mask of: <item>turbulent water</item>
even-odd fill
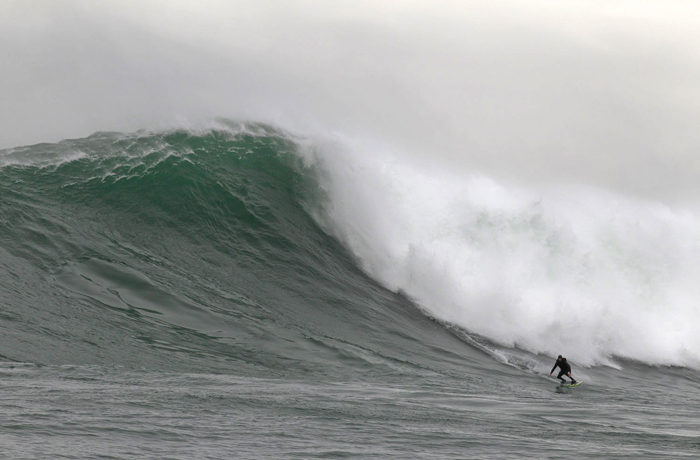
[[[574,186],[535,190],[413,162],[350,142],[307,139],[266,125],[222,122],[214,129],[95,134],[86,138],[0,151],[0,444],[7,458],[550,458],[697,458],[700,454],[700,361],[698,268],[700,217],[693,213],[600,190]],[[558,353],[567,355],[582,386],[567,390],[546,377]]]

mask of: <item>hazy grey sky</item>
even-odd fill
[[[287,128],[311,132],[333,132],[378,139],[408,153],[469,168],[497,171],[527,180],[579,180],[655,196],[672,198],[700,191],[700,2],[690,1],[363,1],[59,1],[5,1],[0,10],[0,108],[0,147],[83,136],[97,130],[130,130],[192,124],[217,116],[270,121]]]

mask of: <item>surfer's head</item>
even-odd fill
[[[557,360],[558,361],[562,360],[563,359],[562,355],[558,355]]]

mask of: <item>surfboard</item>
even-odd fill
[[[574,384],[564,384],[560,385],[563,387],[570,388],[576,387],[582,384],[584,382],[580,381],[578,381]]]

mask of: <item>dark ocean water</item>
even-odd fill
[[[553,458],[700,458],[700,374],[691,368],[655,366],[616,358],[611,366],[574,364],[574,375],[585,383],[577,389],[561,389],[547,375],[554,358],[500,345],[468,329],[437,320],[407,295],[387,289],[364,270],[354,254],[315,217],[328,198],[317,169],[302,160],[298,139],[265,125],[248,124],[219,130],[124,134],[100,132],[87,138],[0,151],[0,450],[5,458]]]

